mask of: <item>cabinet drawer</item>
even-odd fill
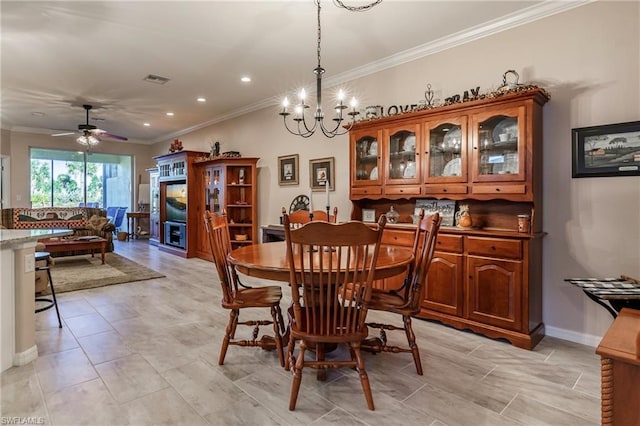
[[[351,190],[351,194],[354,195],[381,195],[382,193],[382,188],[380,187],[352,187]]]
[[[457,253],[462,253],[463,249],[463,236],[455,235],[445,235],[439,234],[436,241],[435,251],[443,251]]]
[[[507,185],[503,184],[501,185],[477,185],[472,188],[472,193],[477,194],[522,194],[526,193],[526,184],[516,185]]]
[[[465,194],[469,191],[466,185],[425,185],[424,188],[424,194],[438,194],[442,193],[459,194]]]
[[[420,195],[420,186],[406,186],[398,187],[388,186],[384,188],[385,194],[394,195]]]
[[[516,259],[522,259],[522,242],[518,240],[472,237],[467,237],[467,250],[469,255],[475,255]]]
[[[382,244],[392,245],[397,246],[401,246],[412,247],[414,242],[415,231],[405,231],[385,229],[383,232],[382,241],[381,239]]]

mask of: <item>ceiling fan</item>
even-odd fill
[[[89,112],[92,108],[93,105],[85,104],[82,105],[86,112],[86,123],[78,125],[78,131],[80,132],[80,136],[75,140],[80,144],[88,146],[93,146],[99,143],[102,138],[106,138],[115,139],[123,141],[128,141],[127,137],[111,134],[89,123]],[[52,136],[64,136],[73,134],[77,132],[65,132],[61,133],[52,134]]]

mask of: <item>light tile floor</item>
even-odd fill
[[[228,313],[220,308],[220,293],[212,264],[199,259],[185,259],[158,251],[143,241],[119,242],[115,251],[164,274],[165,278],[61,294],[59,300],[64,329],[58,329],[54,310],[37,314],[37,341],[40,357],[28,365],[8,370],[1,377],[1,413],[3,424],[8,417],[29,418],[55,425],[201,425],[327,424],[412,425],[578,425],[599,424],[600,416],[599,360],[593,348],[547,337],[532,352],[433,322],[413,321],[426,375],[417,377],[410,354],[365,354],[366,365],[372,386],[376,411],[368,411],[356,372],[348,369],[330,371],[327,382],[316,382],[313,370],[305,370],[296,411],[288,411],[291,375],[280,367],[275,353],[253,348],[230,347],[224,367],[217,365],[218,352]],[[388,319],[394,316],[371,313],[371,318]],[[404,336],[391,333],[390,341]]]

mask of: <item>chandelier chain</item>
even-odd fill
[[[338,6],[350,11],[355,12],[359,12],[368,10],[381,3],[383,1],[381,0],[376,0],[372,3],[360,6],[350,6],[345,4],[340,0],[333,0],[334,4],[338,5]]]
[[[322,66],[321,65],[321,28],[320,13],[321,9],[320,0],[316,0],[317,8],[317,55],[318,67]]]

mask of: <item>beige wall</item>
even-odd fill
[[[552,97],[544,110],[544,227],[547,234],[544,244],[544,319],[548,334],[596,345],[612,320],[603,309],[587,299],[580,291],[563,282],[564,278],[578,276],[616,276],[622,273],[640,277],[640,177],[571,179],[571,128],[637,120],[640,114],[640,4],[636,2],[598,2],[538,21],[351,82],[346,88],[358,94],[362,105],[378,104],[386,105],[415,103],[421,99],[427,83],[431,83],[439,99],[480,85],[482,91],[500,86],[503,71],[514,69],[520,73],[520,82],[534,82],[548,89]],[[222,151],[237,150],[246,156],[259,156],[259,225],[277,222],[282,205],[286,207],[297,194],[308,194],[308,160],[314,158],[335,157],[337,180],[331,203],[338,206],[341,221],[349,218],[351,205],[348,199],[348,136],[327,139],[319,136],[303,139],[288,134],[282,126],[277,107],[272,107],[182,136],[185,149],[209,151],[210,141],[221,140]],[[277,156],[300,154],[300,186],[279,187],[277,183]],[[135,152],[149,157],[135,161],[139,171],[148,166],[151,155],[166,154],[169,145],[168,141]],[[12,164],[25,164],[26,154],[15,147],[33,142],[28,136],[14,134],[12,144]],[[14,169],[11,176],[25,198],[28,193],[24,171]],[[313,196],[316,206],[324,205],[324,193]]]
[[[17,132],[11,132],[9,140],[11,157],[11,207],[30,207],[29,200],[30,196],[29,151],[30,147],[60,149],[79,150],[80,147],[73,138],[59,137],[52,137],[48,135]],[[152,149],[147,145],[135,144],[123,142],[114,142],[104,140],[93,150],[97,152],[130,155],[134,155],[134,180],[136,183],[140,174],[143,183],[149,181],[146,169],[155,165],[150,153]],[[3,136],[3,151],[6,140]],[[132,197],[132,207],[136,200]]]
[[[500,86],[502,73],[508,69],[516,69],[520,75],[520,82],[534,82],[548,89],[553,97],[544,110],[544,222],[547,235],[544,244],[544,319],[548,334],[596,345],[612,320],[604,310],[589,300],[578,290],[563,282],[564,278],[578,276],[616,276],[622,273],[640,277],[640,177],[571,179],[571,128],[619,122],[638,120],[640,111],[640,25],[640,8],[638,2],[597,2],[351,82],[347,87],[360,97],[361,105],[378,104],[385,105],[414,103],[422,98],[427,83],[431,83],[439,99],[480,85],[483,91]],[[333,156],[336,160],[337,183],[332,199],[339,208],[341,221],[349,218],[348,181],[348,138],[344,136],[332,139],[316,136],[306,140],[289,135],[282,125],[275,106],[180,137],[187,149],[208,150],[210,140],[222,141],[222,151],[239,150],[243,155],[259,157],[260,224],[277,223],[281,206],[288,206],[295,195],[308,193],[308,159]],[[300,153],[300,185],[296,187],[279,187],[277,183],[277,156]],[[167,143],[154,147],[158,154],[166,153]],[[317,205],[324,204],[324,194],[314,196]]]

